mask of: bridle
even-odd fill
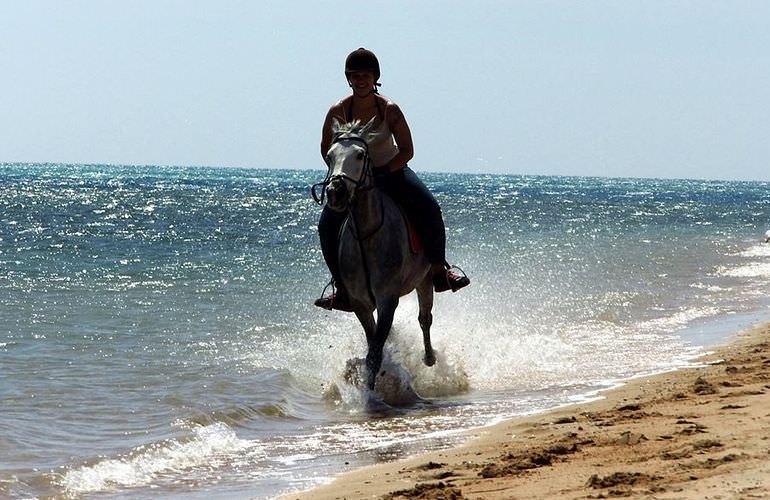
[[[311,193],[315,202],[320,205],[324,204],[326,193],[326,189],[332,182],[340,180],[346,180],[354,184],[354,189],[349,201],[354,199],[356,193],[365,190],[372,189],[375,184],[366,185],[367,178],[372,176],[372,165],[367,142],[362,138],[358,136],[349,136],[340,134],[336,136],[332,142],[332,145],[345,141],[349,141],[358,143],[362,146],[364,151],[363,166],[361,173],[358,179],[353,178],[344,172],[332,175],[331,167],[329,167],[324,181],[314,184],[311,188]],[[320,196],[317,191],[320,187]]]
[[[355,211],[351,210],[351,205],[355,205],[357,193],[370,190],[375,188],[372,164],[367,143],[364,139],[356,135],[344,135],[340,134],[333,139],[332,145],[346,141],[358,143],[363,147],[364,152],[363,165],[360,176],[356,179],[343,172],[332,175],[330,166],[323,182],[315,184],[311,187],[311,193],[315,201],[320,205],[324,202],[327,187],[333,182],[341,180],[347,180],[353,184],[354,188],[347,201],[347,211],[352,223],[351,228],[352,236],[357,242],[362,256],[366,253],[364,241],[378,232],[383,226],[385,221],[382,198],[380,198],[380,211],[382,216],[376,228],[364,237],[359,232]],[[373,303],[377,302],[372,290],[371,273],[365,257],[362,261],[363,270],[370,299]],[[321,193],[319,196],[316,190],[321,185]],[[371,177],[371,182],[366,182]]]

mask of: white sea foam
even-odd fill
[[[766,244],[762,243],[764,244],[755,245],[737,254],[742,257],[766,257],[770,258],[770,244]]]
[[[714,316],[723,312],[719,308],[713,307],[697,307],[684,309],[671,315],[642,322],[637,325],[638,329],[645,332],[662,333],[674,331],[682,328],[686,326],[697,319]]]
[[[151,484],[160,474],[182,470],[205,464],[210,467],[215,466],[226,454],[247,448],[250,443],[238,438],[233,430],[223,423],[219,422],[208,426],[193,428],[193,438],[185,442],[174,440],[141,447],[134,450],[125,457],[101,460],[95,464],[71,470],[65,474],[61,480],[61,485],[69,495],[79,496],[84,494],[107,491],[119,488],[129,488]]]
[[[728,287],[722,287],[715,285],[710,285],[700,282],[694,283],[689,286],[692,288],[705,290],[711,292],[722,292],[729,291],[732,289]]]
[[[747,259],[742,264],[735,266],[721,266],[717,268],[716,275],[722,277],[747,278],[770,277],[770,244],[761,243],[752,246],[734,255]]]
[[[721,276],[732,277],[745,278],[770,277],[770,262],[755,262],[748,264],[732,268],[727,268],[723,267],[718,270],[718,274]]]

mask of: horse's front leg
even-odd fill
[[[417,287],[417,291],[419,307],[419,312],[418,319],[423,335],[425,353],[424,360],[425,365],[432,366],[436,363],[436,358],[431,343],[430,330],[433,319],[432,315],[433,299],[433,286],[431,276],[429,273],[425,280]]]
[[[382,363],[384,345],[390,332],[394,318],[394,314],[399,302],[398,297],[394,297],[396,298],[383,300],[378,304],[377,313],[377,319],[375,333],[369,344],[366,360],[368,371],[368,386],[370,390],[374,389],[376,378]]]
[[[367,347],[371,346],[372,342],[376,335],[376,324],[374,320],[373,313],[367,310],[360,310],[356,308],[354,311],[364,330],[367,342]]]

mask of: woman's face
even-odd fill
[[[357,71],[348,74],[348,80],[353,90],[358,96],[363,97],[367,96],[373,91],[375,84],[375,76],[373,72],[369,71]]]

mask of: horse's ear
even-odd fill
[[[332,122],[331,126],[332,134],[334,134],[338,133],[341,127],[341,124],[339,120],[335,117],[333,119],[332,117]]]
[[[375,117],[372,117],[361,129],[360,134],[363,138],[367,136],[371,133],[374,128]]]

